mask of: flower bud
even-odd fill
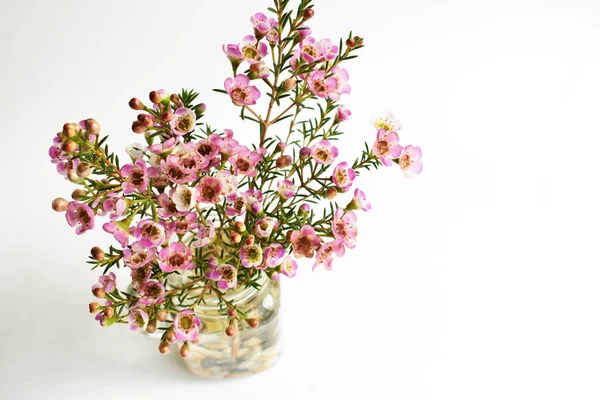
[[[93,295],[98,298],[104,298],[105,296],[105,292],[103,288],[99,287],[96,287],[92,289],[92,291]]]
[[[63,151],[68,152],[70,153],[75,151],[77,148],[77,144],[74,142],[70,140],[68,140],[63,144],[62,149]]]
[[[80,178],[75,169],[71,169],[67,171],[67,176],[68,180],[74,183],[76,183],[80,182],[82,178]]]
[[[86,178],[90,175],[92,171],[91,164],[87,163],[82,163],[80,164],[79,164],[76,170],[77,175],[81,178],[85,179]]]
[[[245,243],[247,245],[253,245],[255,241],[255,237],[254,235],[250,235],[246,238]]]
[[[311,152],[309,147],[302,147],[300,150],[299,154],[301,158],[305,158],[303,159],[310,157]]]
[[[76,125],[72,123],[65,123],[63,126],[63,132],[65,136],[71,138],[75,136],[77,132]]]
[[[151,117],[147,114],[139,114],[137,117],[138,122],[140,122],[143,126],[148,128],[154,125],[154,122]]]
[[[273,272],[272,276],[271,274],[271,278],[274,282],[278,282],[280,279],[280,274],[277,272]]]
[[[346,41],[346,46],[352,49],[355,48],[356,44],[354,40],[352,38],[348,38]]]
[[[228,316],[231,318],[235,318],[237,315],[237,311],[233,308],[229,308],[227,312]]]
[[[139,111],[144,109],[144,105],[142,101],[140,99],[136,98],[132,98],[129,102],[129,105],[131,109]]]
[[[151,319],[153,320],[150,320],[146,328],[146,332],[150,334],[156,332],[157,326],[157,320],[155,319]]]
[[[286,243],[291,243],[291,238],[293,231],[292,232],[291,230],[286,232]]]
[[[325,191],[325,194],[324,194],[327,199],[331,200],[335,199],[338,193],[336,189],[331,187]]]
[[[309,204],[305,203],[303,203],[299,208],[299,212],[302,214],[306,214],[310,213],[311,208]]]
[[[69,202],[66,199],[62,198],[55,198],[52,202],[52,208],[53,210],[58,212],[62,212],[66,211]]]
[[[100,132],[100,124],[94,119],[89,119],[85,120],[85,128],[87,132],[88,133],[96,135]]]
[[[228,326],[225,330],[225,334],[230,337],[235,335],[235,328],[232,326]]]
[[[292,157],[288,155],[283,155],[285,156],[280,156],[276,161],[276,167],[279,168],[284,168],[290,166],[292,163]]]
[[[166,335],[166,338],[169,343],[175,343],[177,341],[176,334],[172,331],[168,331]]]
[[[161,98],[158,92],[156,91],[151,91],[149,94],[149,98],[152,103],[157,104],[161,102]]]
[[[189,344],[186,342],[180,349],[180,356],[185,359],[188,358],[191,354],[191,350]]]
[[[170,101],[178,106],[181,102],[181,100],[177,94],[171,94],[170,97]]]
[[[205,112],[207,107],[205,103],[200,103],[197,108],[197,109],[200,113],[204,113]]]
[[[296,88],[297,82],[298,81],[294,78],[293,77],[286,79],[284,82],[284,87],[285,91],[290,91]]]
[[[89,312],[92,313],[96,313],[100,308],[100,304],[97,302],[93,302],[89,303]]]
[[[277,146],[277,149],[282,152],[287,148],[287,144],[284,142],[279,142]]]
[[[245,222],[240,221],[236,221],[235,223],[235,227],[238,232],[244,232],[246,231],[246,227],[244,223]]]
[[[356,36],[353,38],[353,42],[354,40],[356,46],[360,46],[363,45],[364,39],[358,36]]]
[[[161,341],[159,345],[159,352],[164,355],[168,354],[170,351],[170,345],[169,343],[165,341]]]
[[[250,318],[246,320],[252,329],[257,328],[259,325],[259,321],[257,319],[253,318]]]
[[[86,191],[83,189],[76,189],[72,192],[71,196],[73,200],[77,201],[81,201],[85,199],[86,195]]]
[[[114,309],[112,307],[108,307],[104,309],[104,313],[107,318],[112,318],[114,315]]]
[[[156,314],[157,320],[162,322],[166,321],[168,314],[166,310],[164,309],[160,309]]]
[[[304,20],[308,20],[312,18],[313,17],[315,12],[314,11],[312,8],[308,8],[303,11],[303,18]]]
[[[231,232],[230,236],[233,243],[237,244],[241,242],[242,238],[240,234],[236,232]]]
[[[105,253],[100,247],[96,246],[91,249],[91,254],[93,258],[97,261],[100,261],[104,259],[106,254]]]
[[[146,130],[146,126],[142,123],[138,121],[134,121],[132,125],[132,131],[135,133],[140,134],[145,132]]]

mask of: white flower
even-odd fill
[[[195,206],[196,202],[192,190],[186,185],[177,185],[174,192],[172,192],[171,198],[173,202],[176,206],[177,210],[182,212],[184,211],[188,211]]]
[[[371,122],[376,129],[380,130],[382,129],[388,132],[393,131],[397,131],[401,129],[400,121],[396,120],[393,114],[389,112],[381,112],[376,114],[371,117]]]

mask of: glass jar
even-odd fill
[[[194,310],[201,321],[200,339],[197,344],[189,343],[191,351],[190,357],[184,360],[187,367],[193,374],[206,379],[219,379],[240,377],[253,374],[267,369],[275,364],[279,358],[281,350],[279,326],[280,284],[264,276],[259,282],[261,286],[257,289],[252,287],[246,288],[242,287],[232,290],[225,295],[226,300],[234,303],[239,311],[249,318],[256,318],[259,322],[258,328],[251,328],[244,320],[235,323],[235,334],[231,338],[224,333],[228,325],[228,318],[219,309],[219,302],[217,296],[205,296],[206,304],[197,305]]]

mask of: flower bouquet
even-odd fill
[[[258,128],[254,143],[248,143],[249,133],[237,137],[230,129],[218,130],[204,122],[206,108],[192,89],[169,95],[164,89],[150,92],[148,104],[134,97],[128,105],[139,113],[131,128],[146,141],[126,147],[130,160],[123,162],[107,146],[98,122],[93,119],[64,124],[48,152],[59,173],[80,187],[72,192],[72,202],[59,197],[51,203],[54,210],[66,213],[66,220],[78,235],[94,228],[98,216],[107,219],[102,227],[117,243],[106,250],[94,246],[89,262],[93,270],[102,271],[98,282],[91,290],[98,300],[89,304],[89,310],[104,327],[118,322],[159,337],[158,350],[166,355],[174,342],[193,373],[210,378],[238,376],[266,369],[279,357],[278,315],[280,278],[296,276],[299,259],[310,259],[314,268],[331,269],[333,260],[357,245],[357,210],[368,211],[371,207],[362,191],[352,187],[356,176],[368,169],[397,165],[406,176],[421,173],[421,148],[399,145],[399,125],[390,113],[374,117],[373,141],[353,163],[338,160],[337,141],[351,112],[338,101],[350,92],[349,75],[345,65],[363,45],[363,38],[350,34],[346,41],[318,40],[306,24],[314,15],[312,0],[301,0],[299,6],[291,8],[288,0],[275,0],[267,14],[257,13],[250,18],[253,32],[237,43],[222,46],[231,67],[231,75],[224,80],[223,89],[214,89],[229,97],[242,119]],[[126,285],[117,288],[116,276],[127,270],[130,277]]]

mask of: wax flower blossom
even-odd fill
[[[238,75],[234,78],[226,78],[224,85],[227,92],[231,98],[234,104],[241,106],[255,105],[261,94],[257,87],[249,85],[250,79],[245,75]]]
[[[353,112],[340,103],[359,82],[349,81],[355,76],[352,64],[365,40],[352,34],[341,39],[320,36],[312,0],[291,2],[276,0],[269,9],[257,10],[240,24],[242,41],[230,37],[216,53],[224,52],[212,65],[218,68],[212,87],[228,103],[217,112],[232,114],[220,119],[232,125],[243,123],[236,132],[214,123],[215,113],[193,89],[173,92],[162,89],[151,90],[144,99],[135,97],[128,102],[132,112],[131,132],[139,137],[119,155],[109,149],[107,137],[95,119],[64,123],[48,144],[49,160],[60,175],[76,186],[75,190],[52,201],[53,210],[64,213],[67,222],[79,236],[101,224],[111,243],[104,248],[94,246],[87,261],[99,277],[90,294],[99,299],[89,304],[89,310],[103,327],[119,323],[160,338],[159,351],[166,355],[176,341],[181,357],[190,358],[199,369],[212,364],[212,355],[231,349],[227,357],[219,360],[219,372],[237,374],[243,364],[262,369],[268,347],[248,353],[248,330],[260,326],[273,335],[272,348],[277,345],[276,320],[279,280],[310,272],[310,268],[329,270],[361,243],[360,221],[372,207],[363,191],[356,187],[367,174],[384,166],[398,165],[397,176],[414,176],[423,170],[421,147],[401,144],[397,119],[391,113],[379,113],[371,120],[372,132],[353,132],[350,141],[367,140],[359,154],[345,154],[343,142]],[[216,344],[199,364],[195,347]],[[392,226],[403,212],[400,208],[385,217]],[[372,76],[367,84],[382,87],[382,77]],[[395,188],[396,180],[385,179],[385,191]],[[198,48],[210,60],[210,49]],[[381,273],[374,265],[368,276]],[[254,310],[249,299],[258,299]],[[345,268],[357,267],[346,261]]]

